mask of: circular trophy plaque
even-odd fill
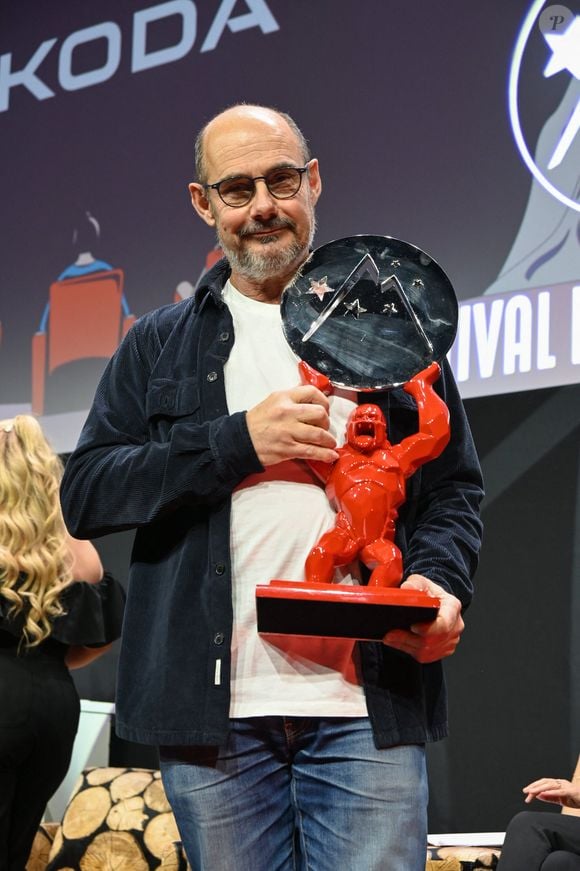
[[[320,247],[312,253],[282,296],[281,311],[284,332],[289,345],[298,357],[329,378],[333,385],[361,391],[381,390],[401,385],[434,361],[441,361],[453,343],[457,327],[458,305],[451,282],[438,264],[422,250],[404,241],[385,236],[359,235],[334,241]]]

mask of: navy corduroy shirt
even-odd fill
[[[137,321],[106,368],[76,449],[67,463],[62,486],[62,505],[68,529],[77,537],[92,538],[136,527],[117,681],[116,730],[123,739],[154,745],[222,744],[229,729],[230,646],[232,627],[231,565],[229,530],[231,492],[249,474],[263,471],[247,429],[245,413],[227,414],[223,367],[234,342],[232,318],[220,295],[229,274],[227,261],[220,261],[205,277],[193,298],[146,315]],[[396,540],[404,555],[405,575],[421,573],[458,597],[465,608],[470,602],[481,537],[479,505],[483,493],[480,469],[463,406],[447,363],[436,387],[450,410],[451,440],[441,457],[424,465],[407,483],[407,499],[400,512]],[[437,740],[447,733],[445,685],[440,661],[425,665],[381,643],[359,642],[361,669],[375,741],[378,747]],[[372,395],[385,414],[391,443],[417,431],[418,420],[414,402],[402,389]]]

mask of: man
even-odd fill
[[[296,359],[283,338],[278,305],[284,288],[307,257],[314,232],[314,207],[322,189],[318,161],[310,158],[304,138],[290,117],[262,106],[238,105],[220,113],[202,130],[195,148],[198,181],[189,185],[194,209],[216,232],[225,257],[203,279],[194,298],[147,315],[135,325],[106,370],[63,484],[64,511],[73,534],[91,537],[137,526],[118,680],[117,729],[122,738],[159,745],[163,779],[191,865],[194,869],[270,871],[274,869],[424,869],[427,793],[423,743],[446,735],[446,702],[440,659],[454,652],[463,628],[461,609],[468,604],[480,540],[481,475],[461,404],[447,366],[437,387],[450,409],[453,438],[441,457],[410,478],[397,538],[405,559],[406,584],[441,596],[440,614],[432,624],[389,633],[382,644],[323,639],[264,639],[256,633],[254,586],[271,578],[303,579],[305,555],[333,522],[334,512],[307,462],[333,463],[357,394],[340,390],[329,398],[312,385],[299,385]],[[402,390],[373,397],[385,413],[392,441],[417,430],[414,403]],[[355,567],[341,579],[357,581]]]

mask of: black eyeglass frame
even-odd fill
[[[304,174],[308,172],[310,166],[310,162],[303,167],[287,166],[276,167],[264,176],[251,177],[243,175],[227,177],[211,184],[203,184],[205,190],[211,189],[216,191],[222,202],[230,208],[242,208],[248,205],[254,197],[256,189],[256,181],[260,180],[264,181],[270,195],[279,200],[284,200],[293,198],[298,194],[301,188]],[[299,173],[299,180],[297,190],[287,196],[280,196],[272,191],[267,181],[268,177],[283,170],[291,170]],[[238,205],[233,205],[225,200],[220,191],[220,186],[226,182],[236,181],[239,180],[247,180],[252,182],[252,190],[251,195],[247,201]]]

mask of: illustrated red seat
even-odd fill
[[[222,249],[218,246],[213,248],[207,253],[204,266],[198,278],[197,283],[199,282],[205,273],[209,271],[214,264],[224,256]],[[179,287],[174,293],[174,297],[173,301],[177,303],[183,300],[186,295],[189,296],[193,291],[192,287],[185,282],[182,284],[187,285],[187,295],[181,294]]]
[[[205,267],[205,271],[207,271],[224,256],[222,249],[219,247],[215,247],[214,249],[210,250],[206,256]]]
[[[134,314],[123,315],[122,307],[124,272],[119,268],[53,282],[49,290],[49,312],[46,332],[39,331],[32,338],[32,412],[37,415],[43,415],[46,380],[56,369],[73,361],[85,358],[110,358],[135,319]]]

